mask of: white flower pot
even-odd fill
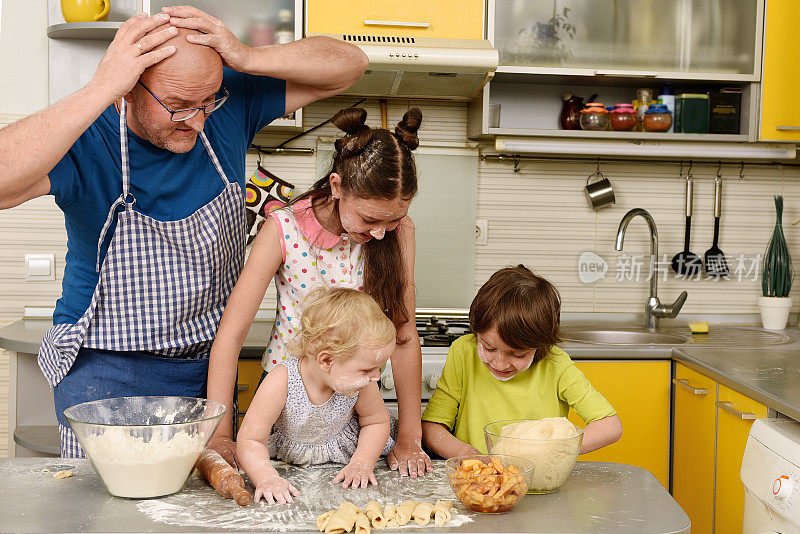
[[[793,299],[790,297],[769,297],[759,296],[758,303],[761,314],[763,327],[768,330],[784,330],[787,324],[789,315],[793,304]]]

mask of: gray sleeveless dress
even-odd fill
[[[321,405],[313,405],[309,399],[298,370],[298,358],[290,357],[279,363],[288,369],[288,391],[286,404],[273,426],[267,445],[271,457],[301,466],[328,466],[332,464],[347,464],[355,451],[360,430],[357,414],[354,409],[358,396],[350,397],[334,393],[330,399]],[[381,454],[385,456],[394,448],[397,429],[397,420],[390,413],[390,436]]]

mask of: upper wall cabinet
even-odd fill
[[[395,0],[306,0],[306,34],[321,33],[415,37],[449,38],[456,39],[481,39],[484,35],[484,14],[485,4],[483,0],[456,0],[416,1],[406,2]]]
[[[783,140],[800,141],[800,110],[793,103],[796,99],[796,93],[800,85],[800,71],[797,67],[797,55],[800,48],[800,34],[797,27],[797,18],[800,14],[800,4],[795,0],[769,0],[767,7],[764,46],[763,76],[761,104],[760,140]]]
[[[487,0],[487,37],[499,52],[499,68],[479,99],[470,104],[468,127],[469,138],[480,139],[495,136],[497,151],[597,154],[598,149],[609,155],[682,156],[688,143],[703,142],[692,156],[712,158],[794,158],[793,146],[752,145],[760,139],[758,132],[766,0]],[[791,33],[791,22],[800,11],[793,0],[769,0],[770,5],[788,6],[775,16],[785,28],[785,36],[773,45],[783,59],[775,68],[776,86],[783,96],[770,100],[778,112],[787,108],[800,79],[788,58],[800,43],[797,32]],[[573,115],[592,96],[609,110],[618,103],[638,107],[638,120],[619,121],[620,115],[608,114],[616,120],[597,120],[596,125],[576,126]],[[662,95],[671,112],[671,122],[666,131],[648,119],[645,112],[658,113],[660,108],[648,109]],[[800,138],[800,111],[794,119],[784,116],[782,124],[795,127]],[[556,142],[529,139],[520,145],[518,137],[561,138]],[[785,140],[790,138],[771,136],[771,140]]]
[[[754,81],[758,79],[760,60],[760,24],[763,3],[759,0],[569,0],[490,0],[489,34],[500,54],[500,64],[510,71],[524,72],[528,69],[545,69],[549,74],[554,69],[578,70],[587,75],[638,75],[649,77]]]

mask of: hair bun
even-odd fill
[[[336,150],[346,157],[354,155],[360,152],[369,142],[372,138],[372,129],[365,124],[367,115],[366,109],[360,108],[355,108],[351,107],[342,109],[335,114],[331,121],[336,126],[347,134],[347,137],[338,139],[335,143]]]
[[[395,129],[395,134],[412,150],[416,149],[419,145],[419,141],[417,133],[422,121],[422,111],[418,108],[410,108],[404,115],[402,119]]]

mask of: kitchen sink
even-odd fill
[[[654,332],[641,327],[626,325],[602,324],[564,326],[561,330],[565,341],[597,345],[619,346],[638,345],[670,347],[687,344],[694,346],[738,348],[773,346],[788,344],[795,342],[795,337],[787,332],[768,331],[754,325],[712,324],[708,334],[692,334],[687,326],[673,326],[663,327]]]
[[[566,341],[580,342],[589,344],[606,345],[657,345],[672,346],[686,343],[690,340],[686,336],[657,331],[653,332],[643,329],[630,328],[612,329],[568,329],[564,329],[563,335]]]

